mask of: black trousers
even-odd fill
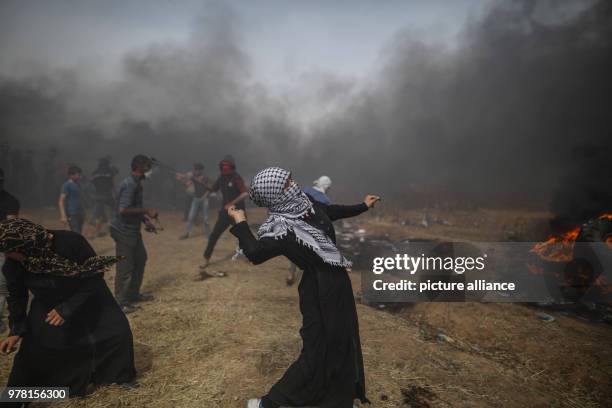
[[[219,238],[225,230],[229,227],[234,224],[233,219],[228,215],[226,210],[221,209],[215,224],[211,233],[209,236],[207,246],[204,252],[204,258],[209,259],[211,258],[214,249]]]
[[[115,296],[119,304],[124,304],[129,303],[137,299],[140,293],[140,289],[142,284],[147,257],[147,253],[140,232],[129,233],[125,233],[111,227],[111,236],[116,244],[116,255],[125,257],[125,259],[117,263],[115,281]]]

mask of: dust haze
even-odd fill
[[[301,85],[311,104],[321,107],[321,113],[306,124],[295,117],[301,101],[272,92],[254,76],[254,60],[244,45],[244,17],[224,3],[210,2],[194,23],[189,40],[160,42],[131,50],[123,56],[121,75],[113,80],[100,80],[83,68],[51,68],[42,63],[0,78],[0,137],[4,145],[2,163],[9,173],[8,185],[20,189],[23,163],[32,162],[28,184],[44,184],[45,163],[54,148],[62,161],[79,164],[89,174],[98,158],[109,153],[125,173],[132,154],[148,153],[171,167],[186,169],[196,160],[204,162],[210,175],[217,174],[216,164],[226,152],[235,155],[239,170],[248,181],[257,169],[270,165],[289,166],[299,182],[308,183],[322,173],[333,177],[335,198],[340,199],[369,191],[383,194],[408,206],[452,202],[519,207],[534,202],[549,206],[557,213],[581,218],[609,207],[612,181],[609,140],[612,132],[612,3],[606,1],[564,2],[517,0],[493,2],[482,15],[467,22],[455,47],[423,41],[407,28],[381,45],[380,62],[372,76],[362,82],[330,73],[306,75]]]

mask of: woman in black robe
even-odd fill
[[[380,198],[375,196],[366,196],[364,203],[352,206],[330,205],[321,204],[305,195],[291,178],[291,173],[283,169],[272,167],[259,172],[252,181],[250,195],[252,200],[259,206],[267,207],[269,217],[259,230],[259,239],[255,238],[248,227],[243,211],[233,208],[227,210],[237,224],[230,230],[239,240],[240,246],[249,260],[255,264],[259,264],[279,255],[285,256],[304,271],[298,288],[300,305],[303,321],[300,332],[303,342],[303,348],[298,358],[263,398],[248,401],[247,407],[274,408],[281,406],[316,406],[322,408],[341,407],[352,407],[355,398],[368,403],[365,393],[365,381],[357,315],[351,282],[346,269],[351,264],[340,253],[335,245],[335,234],[332,221],[358,215],[374,205]]]
[[[102,272],[118,261],[116,257],[99,257],[81,234],[68,231],[47,231],[41,226],[22,219],[0,222],[0,251],[4,252],[7,258],[2,271],[6,277],[9,294],[8,301],[10,330],[9,337],[0,344],[0,351],[5,354],[12,352],[17,344],[21,341],[6,387],[69,387],[70,396],[84,396],[89,384],[134,384],[135,374],[132,334],[128,322],[104,281]],[[33,296],[28,312],[28,292],[32,292]]]

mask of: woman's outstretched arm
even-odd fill
[[[367,195],[362,203],[355,205],[326,205],[325,207],[327,214],[331,221],[334,221],[339,219],[352,217],[360,214],[366,211],[374,206],[376,202],[380,201],[380,197],[372,195]]]
[[[254,264],[260,264],[272,258],[283,254],[284,245],[285,245],[284,239],[256,239],[252,233],[246,221],[241,221],[231,228],[230,232],[238,238],[240,247],[243,251],[245,256]]]
[[[355,205],[339,205],[333,204],[325,206],[327,214],[331,221],[334,221],[340,219],[352,217],[356,216],[368,210],[368,207],[363,203]]]

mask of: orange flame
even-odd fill
[[[577,227],[559,236],[551,236],[544,242],[534,245],[530,252],[535,253],[543,260],[555,262],[568,262],[572,260],[573,256],[573,250],[575,242],[580,232],[580,227]]]
[[[555,262],[570,262],[573,258],[573,251],[576,240],[580,232],[580,227],[577,227],[561,235],[549,237],[546,241],[534,245],[530,252],[535,253],[543,260]],[[612,219],[612,213],[604,213],[597,218],[602,219]],[[608,236],[605,241],[608,246],[612,249],[612,236]],[[537,274],[539,272],[532,269],[532,272]]]

